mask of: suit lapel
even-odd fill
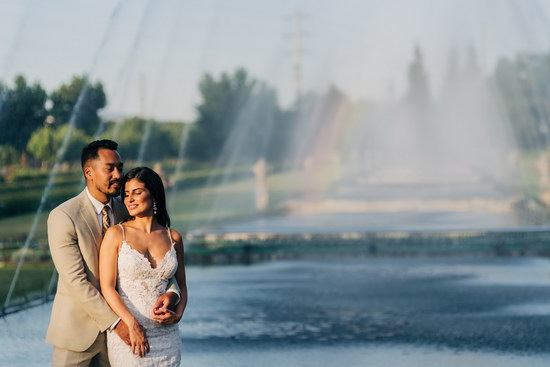
[[[91,202],[87,196],[85,190],[80,196],[82,209],[80,212],[81,217],[84,223],[89,227],[96,251],[94,252],[98,253],[99,251],[100,244],[102,240],[101,228],[100,228],[96,213]]]

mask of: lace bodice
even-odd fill
[[[125,237],[124,227],[120,225],[123,232],[123,240],[118,254],[117,289],[124,303],[145,329],[151,348],[150,353],[144,358],[139,358],[131,354],[130,347],[123,343],[121,339],[114,333],[108,334],[108,346],[109,358],[112,366],[178,366],[180,359],[180,343],[177,325],[165,325],[156,323],[152,318],[152,311],[155,301],[165,292],[169,281],[174,275],[177,269],[178,262],[174,243],[168,230],[171,242],[171,248],[157,264],[153,269],[151,262],[141,253],[128,244]]]
[[[142,254],[138,251],[134,249],[124,240],[120,249],[118,261],[118,266],[117,289],[124,300],[128,299],[137,309],[143,316],[150,317],[150,313],[153,305],[157,298],[165,292],[169,281],[174,275],[177,269],[177,259],[175,249],[173,244],[162,260],[158,263],[156,268],[153,268],[149,260]]]

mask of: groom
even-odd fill
[[[123,164],[117,150],[118,144],[110,140],[99,140],[91,143],[83,149],[81,157],[82,168],[86,181],[86,188],[77,196],[63,203],[51,211],[48,218],[48,239],[51,255],[59,277],[48,330],[46,341],[54,346],[52,362],[52,366],[109,366],[106,344],[105,331],[116,332],[126,343],[130,344],[128,328],[110,308],[100,293],[98,271],[99,250],[103,235],[108,227],[127,219],[128,215],[125,207],[119,198],[123,174]],[[169,319],[171,314],[158,311],[172,306],[178,302],[178,288],[171,288],[158,299],[155,305],[155,320],[162,322]]]

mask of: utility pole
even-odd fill
[[[290,20],[291,24],[291,33],[293,48],[292,46],[293,66],[293,72],[296,100],[299,101],[303,90],[303,55],[304,51],[303,44],[303,37],[304,35],[302,27],[302,20],[307,16],[296,9],[290,16],[287,16],[287,20]]]

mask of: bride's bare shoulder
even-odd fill
[[[121,243],[122,239],[122,230],[119,225],[114,225],[109,227],[105,233],[104,237],[101,244],[100,251],[103,249],[118,249]]]
[[[110,226],[105,233],[104,240],[109,237],[121,237],[122,233],[122,229],[120,225],[112,225],[114,226]]]
[[[174,242],[179,243],[183,243],[182,237],[180,233],[177,231],[173,229],[170,229],[171,236]]]

